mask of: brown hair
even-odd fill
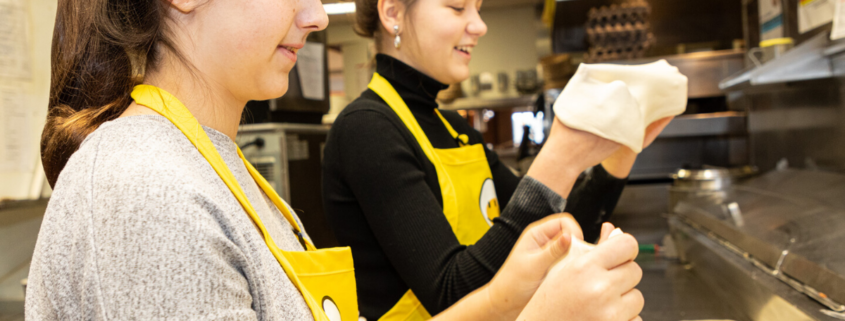
[[[52,45],[51,85],[47,120],[41,137],[41,154],[43,166],[50,185],[54,186],[61,171],[71,156],[87,136],[105,122],[116,118],[123,113],[132,101],[130,93],[145,71],[153,68],[158,56],[157,43],[175,49],[165,36],[165,21],[168,5],[166,1],[156,0],[59,0]]]
[[[355,0],[356,7],[354,31],[360,36],[368,38],[373,38],[375,41],[377,50],[381,51],[380,45],[383,37],[380,27],[381,23],[378,10],[378,0]],[[398,0],[404,4],[408,13],[410,12],[412,6],[418,0]]]

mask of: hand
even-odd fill
[[[659,135],[665,128],[674,118],[674,115],[669,117],[661,118],[651,123],[646,129],[644,140],[643,149],[647,148]]]
[[[596,244],[600,244],[607,240],[612,232],[616,228],[613,224],[608,222],[604,222],[601,227],[600,235],[599,239],[596,243]]]
[[[518,240],[505,263],[490,283],[488,290],[490,305],[502,319],[513,320],[517,317],[532,297],[542,282],[547,272],[552,265],[567,254],[572,238],[583,239],[582,231],[576,220],[570,214],[556,214],[529,225]]]
[[[637,153],[634,152],[626,146],[621,146],[616,152],[601,163],[607,172],[615,177],[622,179],[628,177],[637,157]],[[644,149],[651,145],[654,141],[675,116],[670,116],[652,122],[646,129],[644,140],[643,149]]]
[[[600,137],[588,132],[568,128],[555,117],[549,137],[529,169],[527,175],[532,177],[559,194],[562,198],[567,198],[575,181],[580,173],[589,168],[598,164],[618,150],[621,145],[617,143]]]
[[[642,269],[633,261],[638,253],[638,242],[628,233],[607,240],[605,233],[606,226],[602,226],[604,240],[592,250],[570,260],[568,256],[565,265],[553,267],[517,320],[541,321],[546,320],[579,320],[590,321],[597,320],[620,321],[642,320],[639,316],[644,304],[642,293],[634,288],[642,278]],[[610,234],[611,228],[606,234]]]

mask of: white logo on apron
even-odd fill
[[[333,300],[329,296],[324,296],[322,303],[322,307],[327,316],[330,321],[341,321],[341,315],[339,309]]]
[[[500,211],[494,183],[492,179],[488,178],[483,183],[480,196],[480,202],[479,204],[482,215],[488,225],[492,226],[492,220],[500,215]]]

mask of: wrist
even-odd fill
[[[495,317],[495,320],[506,321],[514,321],[521,311],[521,308],[513,308],[508,299],[504,296],[497,295],[494,289],[492,289],[493,285],[496,279],[480,290],[484,292],[482,296],[486,298],[487,309],[490,315]]]
[[[552,190],[566,200],[579,175],[589,166],[581,163],[576,159],[571,158],[566,155],[551,155],[556,153],[557,149],[544,149],[537,156],[526,174],[538,181]]]
[[[637,153],[633,152],[630,148],[623,146],[616,151],[616,152],[601,163],[607,173],[619,179],[623,179],[629,176],[637,157]]]

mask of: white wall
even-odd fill
[[[20,159],[24,165],[0,171],[0,199],[5,198],[19,199],[36,197],[40,194],[41,186],[44,182],[40,162],[39,141],[47,111],[50,77],[50,52],[57,1],[53,0],[0,0],[0,6],[5,6],[6,10],[11,7],[21,8],[25,22],[26,34],[26,52],[31,68],[31,77],[27,79],[0,77],[0,86],[20,92],[26,109],[28,120],[20,124],[8,124],[8,121],[0,121],[0,144],[8,144],[12,139],[6,139],[5,134],[14,131],[22,133],[23,155],[10,155],[0,151],[0,157],[14,157]],[[21,126],[16,128],[9,128],[9,126]],[[8,117],[1,113],[0,117]]]
[[[488,28],[487,34],[481,38],[473,52],[473,56],[470,65],[470,74],[474,75],[483,72],[490,72],[495,76],[500,72],[505,72],[509,75],[510,89],[509,94],[515,95],[516,91],[513,86],[517,70],[535,69],[539,60],[537,50],[538,18],[535,17],[535,10],[533,6],[482,9],[481,16]],[[468,80],[461,84],[465,92],[469,95],[470,81]]]

